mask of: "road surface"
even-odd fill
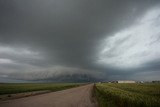
[[[97,103],[92,94],[93,88],[93,84],[89,84],[89,85],[82,86],[65,90],[61,91],[53,92],[45,94],[44,94],[33,96],[17,99],[5,101],[1,101],[0,103],[0,107],[97,107]]]

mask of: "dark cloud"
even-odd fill
[[[151,9],[159,6],[159,1],[145,0],[137,1],[139,0],[124,0],[120,1],[116,0],[91,0],[93,1],[85,0],[46,0],[48,1],[40,0],[14,0],[8,1],[4,0],[0,0],[0,60],[0,66],[1,68],[0,73],[8,75],[8,73],[14,74],[20,74],[17,78],[21,77],[22,72],[29,72],[28,75],[31,75],[30,72],[36,72],[38,71],[45,72],[49,69],[49,71],[53,71],[53,75],[56,68],[51,68],[57,66],[65,67],[69,67],[71,72],[75,68],[79,69],[76,73],[82,72],[85,70],[92,73],[96,72],[103,73],[103,79],[115,79],[113,75],[121,75],[115,78],[124,78],[128,75],[134,75],[133,68],[128,69],[118,68],[115,66],[96,64],[99,59],[98,53],[103,46],[101,47],[103,40],[128,27],[135,25],[140,18],[144,16],[146,12],[150,11]],[[126,38],[118,40],[115,47],[113,51],[115,51],[118,45],[122,44],[130,38],[126,36]],[[110,58],[115,56],[110,50],[110,54],[106,53]],[[151,69],[157,68],[153,66],[156,64],[153,61]],[[140,72],[141,68],[137,68],[135,72]],[[64,69],[61,71],[65,72],[68,71]],[[8,58],[12,62],[7,62]],[[99,75],[96,77],[100,77]]]

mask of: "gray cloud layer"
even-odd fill
[[[92,75],[93,77],[107,80],[110,79],[127,79],[150,80],[159,79],[160,61],[159,59],[160,54],[158,50],[159,47],[160,33],[156,28],[160,28],[160,17],[154,14],[159,14],[160,10],[159,8],[160,2],[157,0],[124,0],[120,1],[116,0],[98,0],[100,1],[92,0],[93,1],[85,0],[46,0],[48,1],[40,0],[14,0],[8,1],[4,0],[0,0],[0,72],[1,78],[29,79],[40,79],[49,78],[59,72],[61,74],[83,74]],[[155,24],[149,24],[144,18],[148,14],[156,9],[155,13],[151,14],[153,21],[150,22]],[[146,36],[140,31],[144,31],[147,30]],[[125,49],[129,48],[136,53],[134,53]],[[40,71],[42,75],[37,76]],[[147,43],[153,45],[146,46]],[[158,33],[152,33],[156,31]],[[148,41],[150,42],[143,42]]]

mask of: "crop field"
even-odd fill
[[[52,91],[56,91],[70,88],[75,87],[80,85],[82,84],[70,83],[3,83],[1,84],[0,85],[0,95],[8,94],[12,94],[25,92],[38,91],[48,90]]]
[[[125,84],[111,83],[97,83],[95,89],[95,94],[97,99],[100,106],[101,107],[160,107],[160,84],[129,84],[123,83]]]

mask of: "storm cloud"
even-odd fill
[[[156,80],[160,78],[160,29],[160,2],[157,0],[124,0],[120,1],[116,0],[52,0],[12,0],[8,1],[4,0],[0,0],[0,79],[41,80],[51,79],[52,80],[59,79],[65,75],[67,77],[78,75],[82,77],[81,79],[92,78],[86,81],[100,80],[130,79],[137,80]]]

